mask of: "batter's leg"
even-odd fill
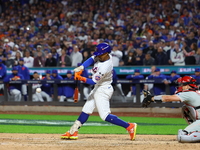
[[[134,140],[136,135],[136,132],[137,124],[133,123],[129,123],[122,120],[116,116],[112,114],[109,113],[111,113],[110,109],[110,105],[109,101],[112,95],[113,91],[113,89],[111,88],[102,87],[101,89],[100,87],[94,95],[96,106],[98,111],[101,118],[101,119],[116,125],[123,127],[129,132],[131,140]]]
[[[78,130],[88,119],[89,118],[89,114],[92,114],[95,107],[95,105],[94,100],[92,95],[91,93],[88,99],[83,107],[82,111],[78,118],[74,123],[72,127],[71,126],[70,130],[65,133],[66,134],[61,135],[61,138],[64,139],[76,139],[74,140],[78,139]]]

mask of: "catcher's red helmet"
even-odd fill
[[[197,90],[198,88],[196,81],[197,80],[190,76],[185,76],[183,77],[178,78],[176,82],[178,85],[177,89],[175,93],[178,93],[183,91],[182,86],[189,85],[191,88],[187,90]]]
[[[183,77],[182,78],[182,85],[188,85],[193,88],[198,88],[196,81],[197,80],[190,76],[185,76]]]

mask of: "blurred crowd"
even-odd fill
[[[32,67],[63,67],[70,66],[74,67],[81,63],[91,56],[95,50],[95,46],[102,42],[106,42],[110,44],[113,49],[111,53],[114,66],[157,65],[200,65],[200,42],[199,38],[200,34],[200,0],[150,0],[82,0],[2,0],[0,4],[0,58],[5,65],[9,68],[18,65],[20,58],[24,58],[24,65],[29,68]]]

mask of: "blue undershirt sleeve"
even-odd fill
[[[87,77],[86,83],[92,85],[96,84],[92,79],[88,78]]]
[[[92,57],[88,58],[85,62],[83,62],[82,66],[83,64],[84,68],[86,68],[93,64],[94,63],[94,59]]]

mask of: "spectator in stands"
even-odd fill
[[[63,80],[63,77],[59,75],[57,70],[55,68],[53,71],[52,69],[52,74],[51,79],[56,79]],[[57,88],[58,92],[58,100],[60,100],[60,99],[63,94],[63,87],[60,83],[60,86],[58,83],[58,90]],[[54,88],[51,90],[54,91]],[[53,92],[52,91],[52,93],[53,93]],[[53,96],[54,98],[54,95]]]
[[[14,44],[14,43],[7,38],[5,38],[4,41],[4,46],[3,44],[4,47],[9,46],[12,48],[13,48]]]
[[[149,41],[146,48],[145,46],[143,52],[145,55],[150,50],[152,58],[155,58],[155,49],[156,43],[163,39],[166,41],[171,41],[170,44],[176,40],[178,41],[180,37],[185,40],[187,47],[190,47],[192,43],[197,43],[200,33],[199,29],[198,14],[195,10],[198,10],[198,5],[196,1],[187,1],[187,4],[175,0],[170,3],[164,3],[159,1],[157,5],[153,5],[151,1],[148,6],[142,1],[135,2],[127,0],[123,3],[127,3],[127,8],[119,3],[115,4],[115,1],[104,1],[103,6],[109,6],[111,10],[115,10],[117,6],[119,10],[125,10],[119,15],[119,11],[114,11],[111,13],[107,10],[102,9],[102,3],[92,3],[90,7],[100,11],[90,11],[90,18],[81,8],[79,11],[82,15],[78,17],[77,16],[70,7],[80,6],[86,7],[87,3],[82,4],[81,1],[73,1],[68,5],[62,5],[63,1],[39,1],[26,5],[22,5],[28,1],[19,2],[21,1],[3,1],[2,3],[3,8],[0,17],[3,18],[0,24],[2,27],[0,35],[2,39],[2,46],[9,45],[12,49],[15,44],[18,45],[23,54],[27,49],[28,44],[40,45],[47,44],[51,47],[58,43],[63,48],[62,42],[66,46],[68,56],[73,50],[73,45],[77,44],[80,49],[91,49],[93,44],[101,42],[103,38],[109,41],[109,44],[118,44],[119,46],[123,44],[123,52],[127,56],[126,50],[133,46],[136,48],[141,47],[141,43],[143,43],[145,39]],[[10,21],[9,17],[13,15],[13,9],[15,14],[18,14],[18,18],[14,17]],[[29,49],[31,57],[35,51]],[[52,52],[57,62],[58,57]],[[124,44],[122,43],[131,43],[132,40],[133,44],[134,45]],[[159,14],[152,10],[160,10]],[[58,10],[54,10],[55,6],[59,8]],[[114,27],[117,23],[121,26]],[[126,11],[131,8],[135,8],[130,11]],[[44,10],[42,12],[38,13],[40,9]],[[108,15],[102,15],[102,11],[105,11],[103,13]],[[126,62],[124,56],[122,61]],[[168,64],[173,65],[170,60]],[[171,11],[171,9],[176,9],[176,11]],[[50,16],[49,12],[53,12]],[[142,37],[138,37],[138,35],[142,35]],[[6,19],[5,14],[8,16]],[[146,8],[144,9],[138,9],[140,8]],[[137,20],[134,23],[133,20]],[[172,49],[175,46],[171,46]],[[0,57],[2,55],[0,51]],[[116,39],[117,43],[114,42]],[[17,24],[13,22],[18,22]]]
[[[37,57],[39,53],[42,53],[42,55],[38,57],[45,57],[45,55],[43,47],[41,45],[37,45],[36,50],[32,50],[32,53],[34,53],[33,56],[35,59]]]
[[[52,53],[48,53],[47,57],[46,55],[45,67],[56,67],[57,65],[56,59],[52,56]]]
[[[64,99],[60,99],[60,102],[63,102],[65,100],[69,102],[74,102],[73,97],[75,88],[75,84],[69,84],[71,83],[67,84],[67,82],[63,87],[63,91]],[[74,80],[74,76],[73,76],[71,71],[67,71],[66,76],[67,77],[63,79],[65,80]]]
[[[44,97],[49,103],[51,100],[51,99],[49,95],[43,91],[42,90],[40,91],[35,90],[38,88],[41,88],[42,84],[35,83],[37,84],[32,84],[32,93],[33,91],[32,100],[34,102],[38,102],[36,101],[44,102],[44,98],[43,100]],[[33,75],[33,80],[41,80],[39,74],[36,72],[34,72]]]
[[[143,64],[144,66],[148,66],[151,65],[149,66],[155,65],[155,59],[152,57],[150,52],[147,52],[147,54],[145,54],[145,58],[143,60]]]
[[[27,68],[32,68],[32,66],[33,68],[34,58],[30,56],[30,52],[28,51],[25,52],[24,62],[24,66],[29,67]]]
[[[110,54],[112,55],[113,66],[115,67],[119,66],[119,62],[122,58],[123,54],[118,48],[118,45],[114,45],[112,50]]]
[[[154,79],[159,80],[164,83],[162,84],[160,83],[154,83],[154,85],[153,89],[154,95],[161,95],[165,94],[165,86],[163,84],[168,84],[168,82],[166,76],[163,74],[161,74],[160,69],[161,68],[156,68],[155,70],[155,74],[153,75],[148,76],[148,79]]]
[[[196,32],[192,31],[190,32],[189,32],[186,36],[185,40],[188,47],[189,47],[193,44],[191,43],[197,43],[197,39],[195,37],[195,33]]]
[[[22,84],[11,84],[13,83],[9,84],[8,89],[9,94],[12,96],[14,96],[14,100],[17,101],[21,101],[22,96],[21,95],[22,88]],[[22,75],[18,73],[18,69],[16,66],[12,68],[12,72],[9,76],[8,74],[4,79],[4,82],[8,83],[9,81],[24,80],[24,79],[23,75]]]
[[[140,70],[139,69],[135,69],[134,73],[135,74],[126,76],[126,79],[130,80],[135,81],[139,80],[144,79],[144,76],[140,74]],[[136,94],[136,87],[134,83],[131,85],[131,89],[130,87],[131,90],[128,94],[127,96],[131,96],[130,95],[134,97]],[[139,92],[142,92],[143,88],[144,88],[142,83],[140,89],[142,90]]]
[[[6,55],[2,46],[0,46],[0,58],[1,58],[3,63],[5,64],[6,56]]]
[[[55,45],[56,51],[59,55],[59,58],[61,56],[62,52],[61,53],[62,49],[63,48],[61,48],[59,43],[56,43]]]
[[[59,58],[58,62],[58,66],[62,67],[71,66],[71,58],[67,55],[65,50],[63,49],[62,48],[61,55]]]
[[[7,74],[7,68],[3,63],[2,59],[0,59],[0,81],[3,81]],[[0,95],[3,95],[4,93],[4,84],[0,84]]]
[[[176,43],[174,48],[170,50],[170,58],[171,62],[175,65],[173,66],[181,66],[185,65],[185,63],[184,59],[185,59],[183,51],[181,50],[179,44]]]
[[[18,66],[19,64],[20,58],[24,58],[20,56],[22,55],[18,52],[16,52],[16,56],[14,60],[15,62],[14,61],[14,66]]]
[[[10,46],[6,45],[5,50],[4,52],[6,56],[5,60],[7,60],[7,55],[10,54],[11,55],[10,58],[12,58],[12,50]]]
[[[23,55],[24,56],[26,56],[26,51],[28,51],[28,50],[25,45],[25,43],[24,45],[23,43],[19,45],[19,48]]]
[[[125,66],[129,66],[136,65],[136,61],[135,56],[133,50],[131,50],[127,53],[129,54],[125,57],[124,64]]]
[[[162,47],[158,47],[157,52],[155,55],[155,64],[158,65],[167,65],[168,64],[167,55],[165,51],[164,52]]]
[[[34,57],[33,67],[44,67],[45,65],[45,60],[46,62],[45,57],[42,56],[42,52],[40,50],[39,52],[38,50],[37,55],[38,56]]]
[[[155,50],[153,41],[149,41],[149,43],[147,47],[148,48],[144,48],[143,53],[146,54],[148,53],[151,54],[152,57],[155,58],[155,54],[157,53],[156,48]]]
[[[176,88],[177,86],[176,81],[180,76],[180,74],[179,76],[175,70],[171,71],[171,72],[170,76],[166,76],[169,84],[170,84],[170,95],[173,95],[177,89]]]
[[[196,53],[198,48],[197,47],[197,43],[192,43],[190,47],[190,49],[188,53],[185,48],[184,46],[183,48],[183,52],[185,56],[185,64],[188,65],[195,65],[196,64],[195,53]]]
[[[18,45],[14,45],[12,53],[14,56],[14,60],[16,57],[17,52],[20,53],[20,56],[23,57],[23,55],[21,51],[19,50],[19,46]]]
[[[76,67],[78,63],[81,63],[83,59],[83,57],[81,53],[80,54],[79,49],[77,45],[76,44],[73,48],[73,51],[70,56],[72,62],[71,66],[74,67]]]
[[[82,62],[86,61],[90,56],[89,51],[84,50],[83,53],[83,58]]]
[[[163,50],[167,53],[171,48],[170,44],[170,40],[166,39],[165,42],[165,46],[164,44]]]
[[[195,56],[196,64],[196,65],[200,65],[200,47],[199,47],[196,52],[194,56]]]
[[[5,62],[6,67],[8,68],[12,68],[13,67],[15,62],[12,56],[11,57],[12,52],[10,50],[7,54],[7,60]]]
[[[137,48],[136,50],[135,61],[136,65],[142,66],[143,64],[143,60],[145,57],[145,55],[143,53],[143,49],[141,48]]]
[[[51,52],[53,58],[55,58],[56,62],[58,62],[59,56],[59,54],[57,52],[55,47],[52,47]],[[56,63],[56,65],[57,65],[57,64]]]

